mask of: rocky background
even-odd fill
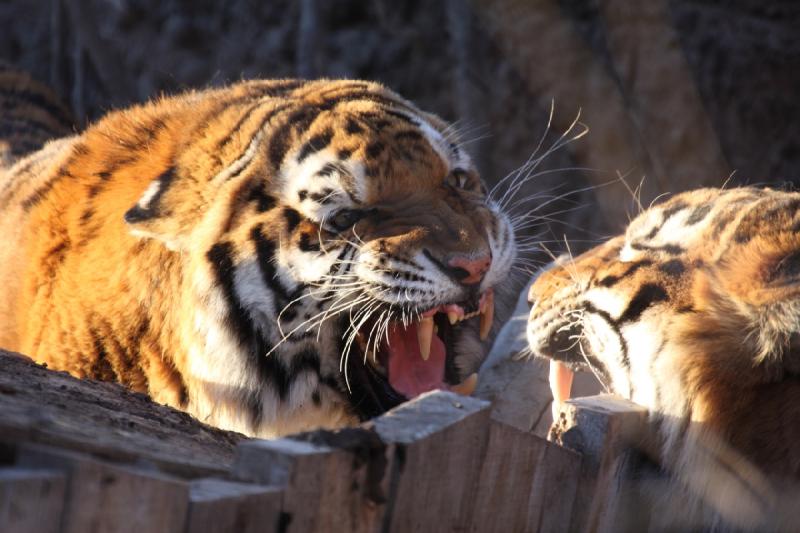
[[[319,0],[7,0],[0,2],[0,58],[23,66],[62,94],[85,124],[113,108],[191,87],[211,86],[254,77],[354,77],[380,80],[423,107],[457,123],[489,183],[523,166],[549,130],[537,156],[546,152],[578,115],[590,131],[586,136],[547,155],[511,204],[525,215],[523,231],[554,251],[564,248],[565,237],[573,253],[621,229],[631,215],[660,195],[703,185],[796,182],[800,177],[800,4],[792,0],[604,0],[338,0],[331,2]],[[547,259],[547,254],[531,252],[531,263]]]

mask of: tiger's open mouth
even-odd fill
[[[464,395],[471,395],[477,385],[477,374],[473,373],[461,380],[455,360],[459,354],[456,344],[458,329],[466,326],[466,321],[479,319],[479,334],[481,341],[487,337],[492,325],[494,316],[494,294],[491,288],[483,293],[461,302],[438,305],[418,313],[419,319],[405,325],[400,321],[391,322],[386,335],[375,348],[369,341],[369,333],[374,325],[368,323],[360,328],[352,349],[356,363],[349,365],[355,408],[364,419],[376,416],[407,400],[412,399],[426,392],[439,389],[448,390]]]

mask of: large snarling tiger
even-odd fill
[[[510,222],[488,195],[469,158],[443,122],[379,85],[365,81],[249,81],[163,99],[107,115],[82,133],[52,141],[0,175],[0,345],[81,377],[115,380],[217,426],[265,437],[315,427],[336,427],[376,415],[406,399],[435,388],[471,389],[481,344],[493,321],[493,287],[507,275],[516,251]],[[14,85],[6,71],[3,110],[23,103],[43,117],[56,111],[31,84]],[[37,131],[43,141],[49,131],[37,115],[2,124],[11,145],[16,131]]]
[[[681,194],[636,216],[625,233],[574,259],[563,259],[540,275],[528,293],[532,306],[527,335],[533,353],[551,358],[551,383],[556,401],[567,399],[573,366],[589,368],[614,392],[649,408],[657,431],[656,448],[661,461],[721,513],[739,525],[762,525],[774,500],[776,486],[794,486],[800,479],[800,194],[751,188],[725,190],[703,189]]]

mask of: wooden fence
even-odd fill
[[[557,422],[558,445],[493,419],[490,402],[442,391],[425,394],[358,428],[334,432],[319,431],[277,440],[254,440],[206,427],[184,415],[114,385],[80,381],[0,352],[0,531],[5,533],[174,532],[393,532],[426,531],[492,532],[617,530],[619,493],[614,482],[620,458],[626,454],[626,437],[645,419],[642,409],[613,397],[595,397],[574,401]]]

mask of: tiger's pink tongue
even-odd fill
[[[388,377],[391,387],[409,398],[413,398],[425,392],[437,389],[447,389],[444,380],[444,373],[446,352],[444,344],[436,334],[432,335],[429,358],[425,361],[421,356],[417,332],[418,324],[414,323],[405,328],[401,325],[390,328],[388,342]]]

